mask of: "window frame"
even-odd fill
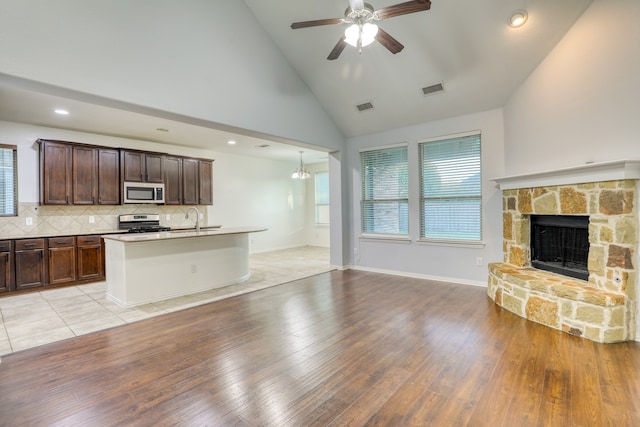
[[[314,222],[316,227],[325,227],[330,225],[329,210],[330,199],[329,190],[329,171],[319,171],[314,173],[314,197],[315,217]],[[326,194],[326,203],[318,203],[318,176],[326,177],[326,185],[327,189]],[[319,220],[321,216],[319,212],[322,206],[326,206],[327,212],[327,222],[322,222]]]
[[[13,184],[12,192],[13,194],[13,201],[12,212],[5,212],[6,205],[4,202],[0,203],[0,217],[18,217],[18,174],[17,151],[17,145],[0,144],[0,149],[11,150],[12,152],[12,164],[11,168]],[[0,190],[0,193],[3,193],[3,190]]]
[[[410,240],[410,201],[409,156],[407,143],[400,143],[391,145],[368,148],[359,150],[360,164],[360,220],[361,238],[392,240]],[[373,192],[374,188],[368,184],[375,176],[366,177],[366,172],[365,157],[366,153],[379,152],[397,149],[404,149],[405,184],[404,191],[407,197],[382,198],[367,196]],[[407,231],[395,230],[399,232],[371,231],[368,227],[367,206],[372,206],[379,203],[398,203],[397,209],[400,210],[403,201],[406,207],[406,214],[403,219],[399,219],[399,223],[405,222]]]
[[[419,192],[419,219],[420,223],[419,236],[418,242],[451,245],[462,245],[471,247],[484,246],[483,235],[483,218],[482,205],[483,201],[482,180],[482,132],[478,130],[468,132],[443,136],[419,141],[418,146]],[[425,167],[424,150],[427,144],[436,143],[444,144],[447,140],[454,144],[470,137],[477,137],[478,142],[477,153],[477,172],[479,181],[477,194],[453,195],[434,197],[425,196],[425,182],[427,178],[425,175]],[[425,222],[428,216],[425,210],[425,201],[437,199],[460,202],[471,199],[477,201],[477,238],[462,238],[451,235],[438,236],[438,237],[431,236],[427,237],[427,232]]]

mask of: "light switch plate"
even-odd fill
[[[91,224],[95,223],[95,217],[93,216],[89,216],[89,223]]]
[[[26,225],[33,225],[33,221],[32,217],[26,217]]]

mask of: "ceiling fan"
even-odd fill
[[[431,0],[413,0],[375,10],[371,5],[361,0],[349,0],[349,7],[344,11],[345,18],[335,18],[296,22],[291,25],[291,29],[297,29],[323,25],[344,24],[349,25],[345,32],[328,56],[327,60],[336,60],[348,44],[357,47],[360,53],[362,48],[376,40],[395,55],[405,47],[390,35],[371,22],[406,14],[429,10],[431,6]]]

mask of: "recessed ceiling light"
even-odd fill
[[[234,140],[229,140],[228,143],[230,145],[235,145],[236,143],[236,141]]]
[[[528,18],[528,14],[526,10],[522,9],[518,10],[517,10],[512,13],[508,20],[508,25],[513,28],[517,28],[520,27],[525,24]]]
[[[156,130],[160,132],[168,132],[169,130],[165,128],[157,128]]]
[[[56,109],[53,111],[57,114],[62,115],[67,115],[70,113],[66,110],[62,109]]]

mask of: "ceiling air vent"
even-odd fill
[[[438,83],[430,86],[424,87],[422,89],[423,94],[426,95],[430,95],[439,92],[444,91],[444,88],[442,83]]]
[[[374,108],[372,103],[370,102],[365,102],[367,103],[360,104],[355,107],[360,111],[360,112],[372,109]]]

